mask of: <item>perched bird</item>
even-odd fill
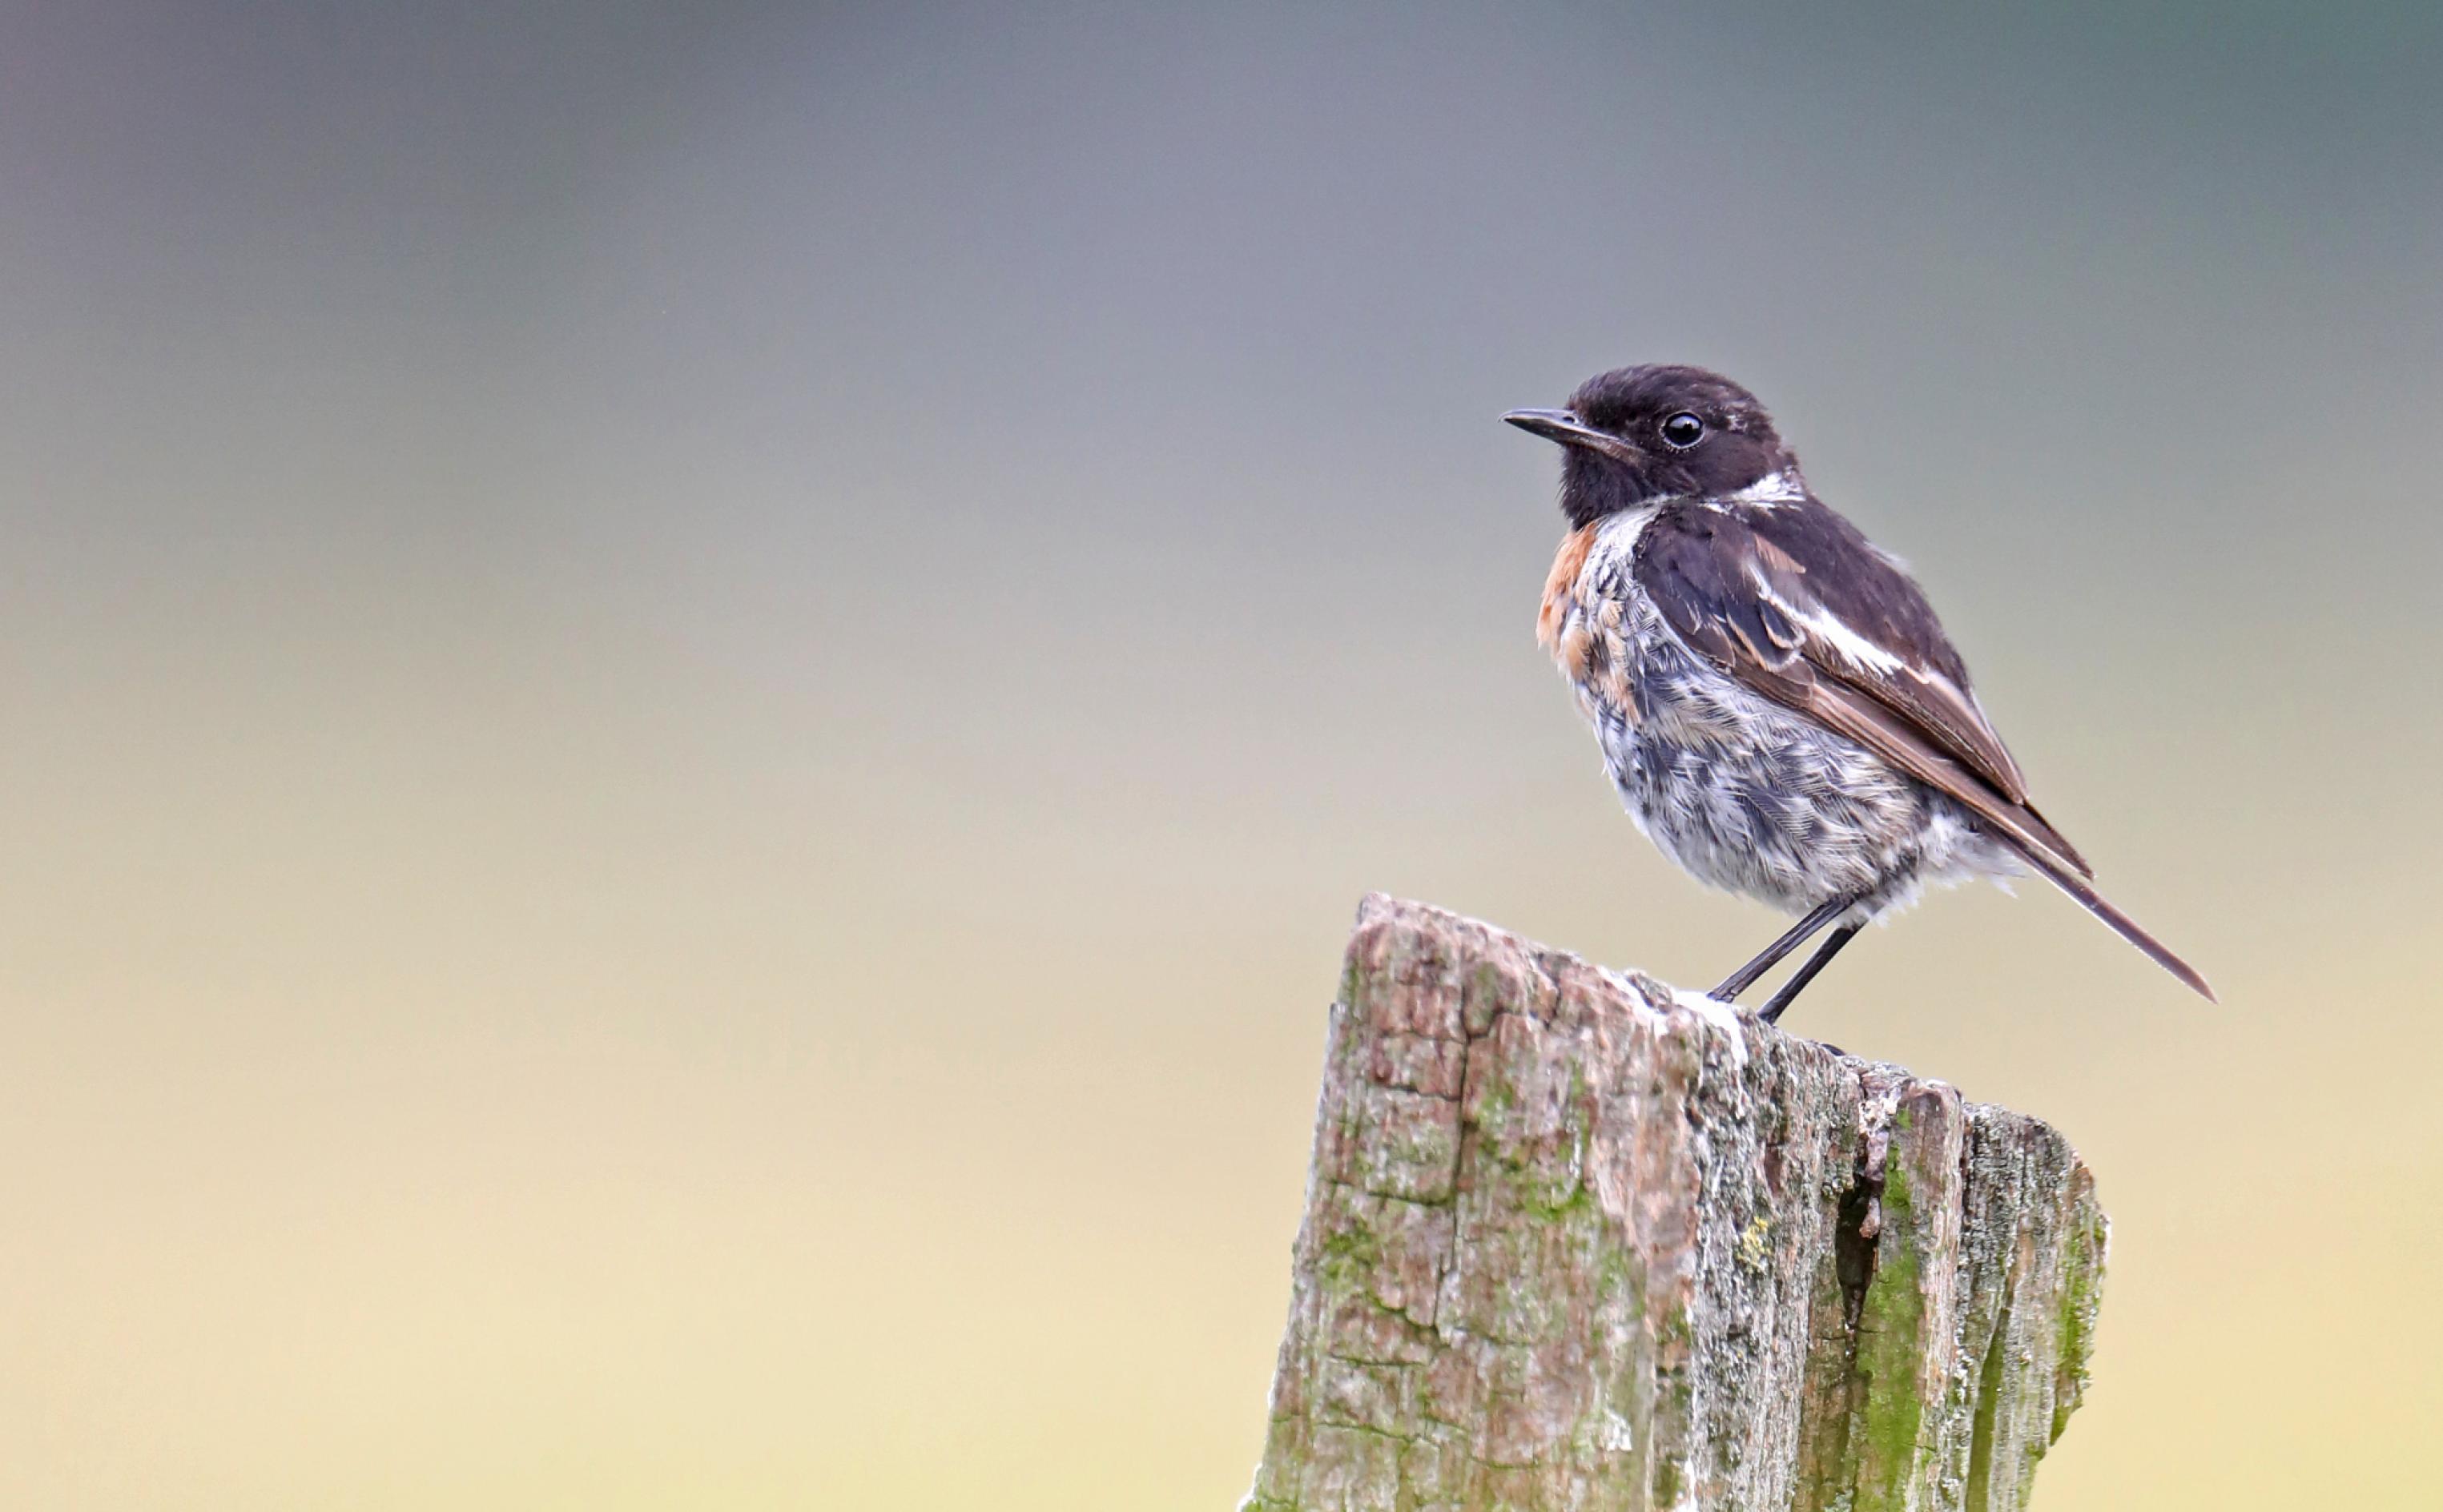
[[[1545,588],[1537,631],[1592,724],[1613,784],[1642,829],[1671,861],[1699,880],[1800,916],[1798,923],[1709,994],[1727,1003],[1828,926],[1832,932],[1760,1011],[1772,1022],[1868,920],[1912,902],[1927,884],[2037,871],[2201,995],[2213,996],[2202,976],[2095,890],[2086,862],[2030,803],[2023,773],[1990,723],[1960,657],[1905,568],[1814,496],[1763,406],[1742,387],[1701,368],[1654,365],[1616,370],[1587,380],[1561,410],[1515,410],[1506,422],[1563,446],[1562,508],[1570,525]]]

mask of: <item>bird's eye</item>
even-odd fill
[[[1703,437],[1706,428],[1703,420],[1694,412],[1681,411],[1668,416],[1661,425],[1661,434],[1665,443],[1678,449],[1685,449],[1694,446]]]

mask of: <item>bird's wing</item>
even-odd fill
[[[1794,503],[1728,507],[1684,502],[1666,506],[1641,534],[1634,565],[1638,582],[1686,644],[1740,683],[1868,748],[1918,779],[1952,796],[2017,845],[2037,848],[2083,878],[2093,874],[2081,856],[2028,801],[2024,775],[1977,703],[1962,662],[1915,582],[1834,512],[1810,499]]]

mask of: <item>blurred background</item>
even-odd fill
[[[0,1503],[29,1508],[1229,1507],[1257,1459],[1338,949],[1363,890],[1421,896],[1613,963],[1709,983],[1782,926],[1669,870],[1623,816],[1531,623],[1559,527],[1552,450],[1495,420],[1630,360],[1717,365],[1773,405],[1822,493],[1920,571],[2043,798],[2121,900],[2214,978],[2214,1011],[2043,888],[1947,894],[1863,942],[1802,1002],[1794,1027],[2057,1121],[2085,1152],[2117,1226],[2094,1391],[2038,1483],[2048,1507],[2431,1507],[2443,1386],[2443,972],[2436,967],[2438,428],[2443,428],[2443,13],[2429,6],[1898,7],[524,5],[0,7],[0,657],[9,694],[0,778]]]

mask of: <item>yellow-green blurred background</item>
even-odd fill
[[[2048,1508],[2431,1507],[2443,1379],[2443,1017],[2435,619],[2443,555],[2443,24],[2433,6],[1717,7],[43,5],[0,6],[0,1504],[22,1508],[1227,1507],[1257,1458],[1337,951],[1362,890],[1419,895],[1613,962],[1710,982],[1781,925],[1673,874],[1623,817],[1530,625],[1558,525],[1551,451],[1494,419],[1633,359],[1718,365],[1773,404],[1818,486],[1926,580],[2043,798],[2121,899],[2214,977],[2213,1011],[2052,895],[1949,894],[1860,944],[1801,1005],[1794,1026],[2058,1121],[2092,1161],[2118,1228],[2094,1392],[2039,1482]]]

